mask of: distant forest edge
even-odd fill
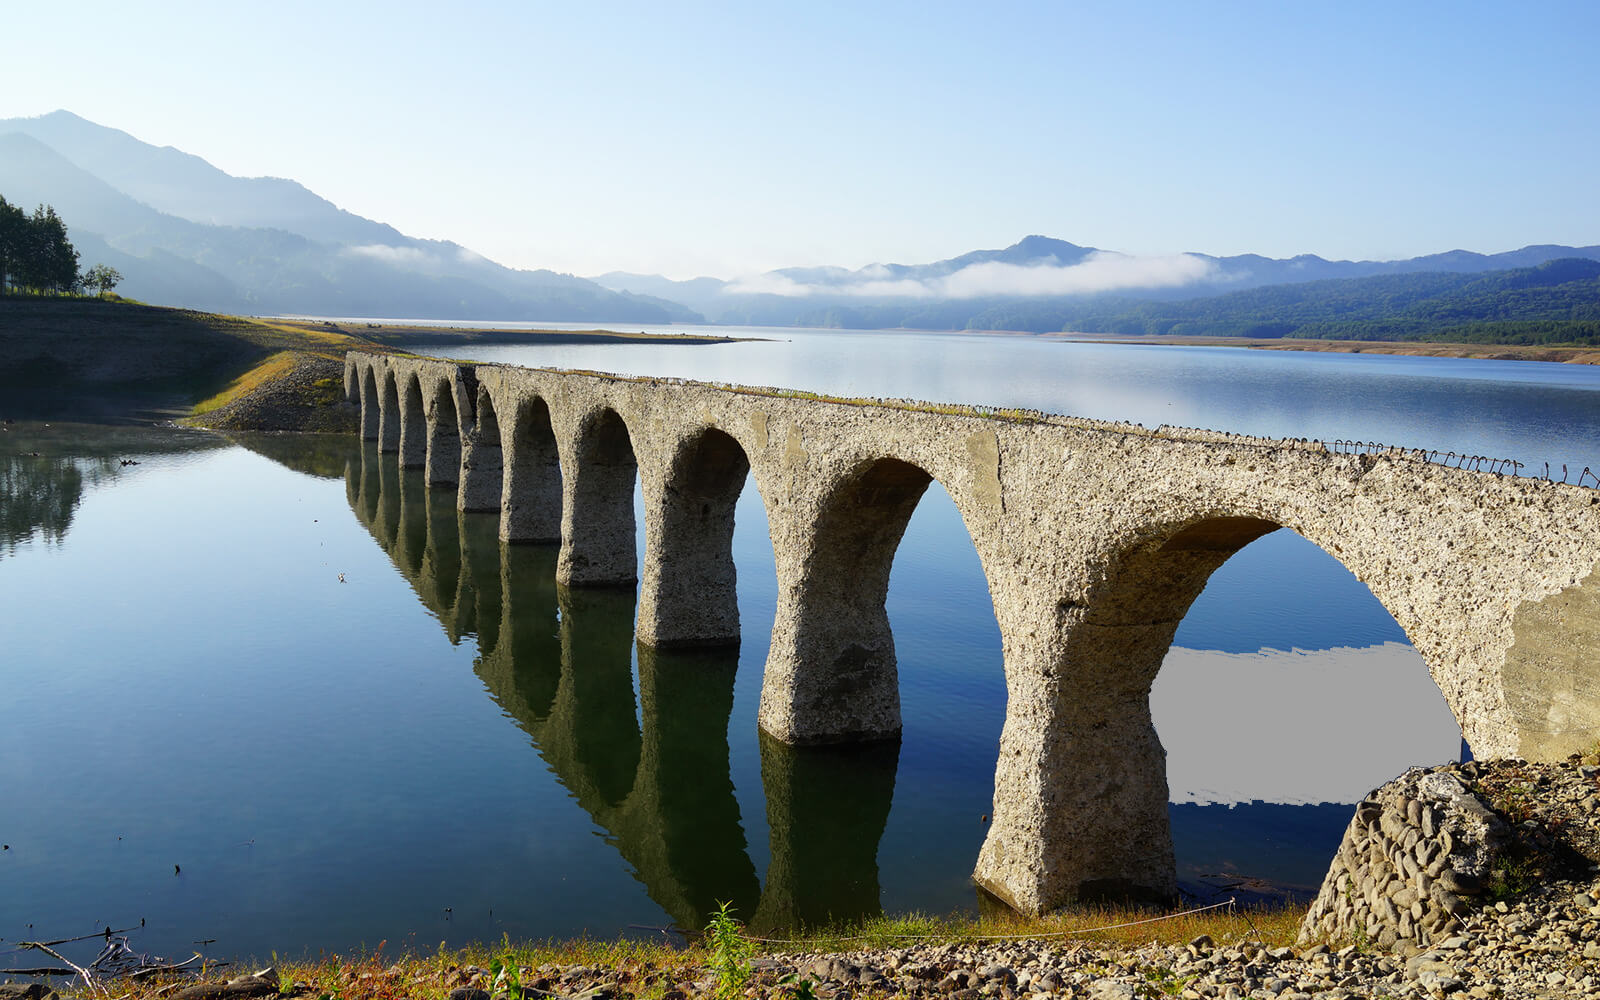
[[[1266,286],[1215,296],[1174,301],[1154,301],[1112,296],[974,302],[886,303],[855,307],[831,305],[799,313],[794,325],[872,329],[931,329],[1004,330],[1040,333],[1075,332],[1129,336],[1196,336],[1529,345],[1600,346],[1600,260],[1564,257],[1532,267],[1473,273],[1421,272]]]
[[[1531,267],[1477,274],[1415,273],[1270,286],[1206,298],[1175,302],[1081,303],[1063,310],[1060,315],[1018,316],[1025,323],[1046,322],[1044,329],[1129,335],[1211,336],[1546,345],[1557,344],[1600,345],[1600,261],[1567,257]],[[1006,329],[1005,317],[992,310],[976,328]]]

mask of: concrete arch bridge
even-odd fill
[[[637,642],[653,649],[731,644],[740,635],[731,544],[734,504],[749,475],[764,500],[776,563],[778,601],[759,714],[760,728],[779,742],[805,744],[895,739],[901,730],[894,651],[884,604],[894,550],[923,491],[936,478],[958,508],[984,569],[1002,642],[1008,707],[996,765],[993,819],[973,874],[979,887],[1032,914],[1096,896],[1173,899],[1177,884],[1168,821],[1164,753],[1150,720],[1149,690],[1179,623],[1212,572],[1248,542],[1286,526],[1333,554],[1365,584],[1408,634],[1478,756],[1560,757],[1600,740],[1600,490],[1435,465],[1414,453],[1334,455],[1322,444],[910,402],[833,400],[788,391],[352,353],[346,360],[346,395],[361,404],[361,434],[470,510],[498,510],[503,540],[559,543],[555,579],[570,588],[638,583]],[[634,477],[642,488],[647,551],[635,553]]]

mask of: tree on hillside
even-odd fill
[[[32,283],[35,288],[56,293],[67,293],[75,290],[78,282],[78,252],[69,241],[65,225],[51,206],[40,205],[31,219],[32,238],[38,270]]]
[[[21,257],[24,235],[28,225],[28,217],[21,209],[8,203],[4,198],[0,196],[0,294],[4,294],[15,280]]]
[[[78,285],[78,253],[69,240],[65,224],[50,206],[40,205],[30,217],[0,197],[0,293],[17,289],[29,289],[40,292],[71,293]]]
[[[80,284],[85,289],[96,288],[101,297],[107,295],[122,279],[122,275],[116,269],[102,263],[97,263],[88,269],[80,278]]]

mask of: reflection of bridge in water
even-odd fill
[[[569,589],[555,582],[557,548],[501,542],[498,516],[458,512],[453,497],[426,489],[421,471],[400,469],[398,457],[366,448],[346,472],[351,507],[455,643],[476,635],[480,653],[474,668],[500,707],[529,735],[538,753],[629,865],[652,899],[682,927],[699,927],[720,901],[730,901],[758,927],[772,929],[880,913],[877,855],[894,787],[899,745],[891,742],[859,747],[790,747],[763,734],[759,746],[772,858],[763,890],[749,853],[731,775],[727,734],[733,704],[737,646],[679,652],[637,647],[639,691],[633,686],[635,594],[630,590]]]

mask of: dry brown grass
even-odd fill
[[[708,978],[711,954],[701,942],[678,948],[665,940],[579,939],[561,941],[481,943],[453,950],[442,945],[434,952],[388,953],[383,942],[370,952],[287,958],[275,955],[208,971],[207,981],[221,981],[271,964],[278,971],[284,992],[325,1000],[443,1000],[456,987],[470,986],[505,995],[506,979],[496,984],[495,972],[503,968],[522,985],[559,992],[551,967],[585,966],[597,971],[592,978],[614,979],[618,996],[655,1000],[674,988],[694,996],[693,983]],[[1012,940],[1078,942],[1114,949],[1129,949],[1153,943],[1179,946],[1205,934],[1221,945],[1250,939],[1271,946],[1293,945],[1305,908],[1223,909],[1177,915],[1126,907],[1091,907],[1038,919],[1009,915],[978,919],[911,914],[809,932],[794,938],[756,940],[760,951],[793,953],[905,948],[920,944],[1003,944]],[[167,977],[113,983],[111,995],[126,1000],[159,1000],[193,981]]]

